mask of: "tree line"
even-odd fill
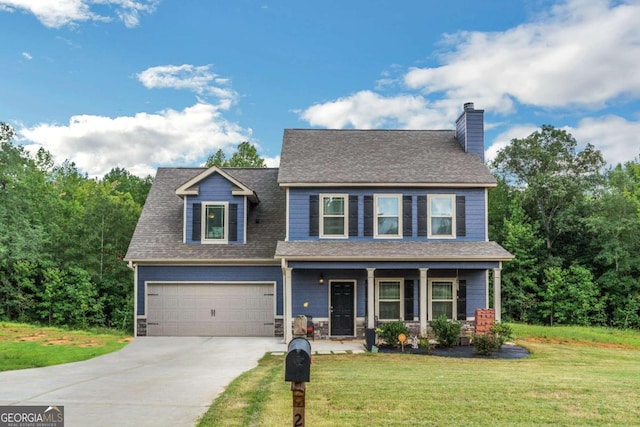
[[[601,325],[622,328],[640,328],[640,163],[638,158],[607,168],[600,152],[590,144],[578,151],[578,142],[566,131],[546,125],[526,138],[514,140],[497,155],[491,166],[498,180],[498,186],[489,192],[489,212],[490,238],[500,243],[517,258],[503,265],[503,319],[532,323],[549,324]]]
[[[602,154],[590,145],[579,151],[577,142],[568,132],[549,126],[543,127],[526,138],[515,139],[498,154],[490,166],[499,184],[489,192],[489,236],[515,255],[515,259],[502,265],[502,316],[504,320],[543,324],[605,325],[621,328],[640,328],[640,161],[636,159],[606,169]],[[0,122],[0,319],[83,328],[101,326],[133,331],[133,274],[123,260],[152,181],[152,176],[140,178],[121,168],[114,168],[101,179],[91,179],[68,160],[57,166],[48,152],[42,149],[32,156],[13,142],[15,134],[10,126]],[[253,144],[244,141],[229,160],[221,150],[209,157],[205,166],[265,167]]]
[[[69,161],[55,166],[50,153],[41,148],[33,157],[20,146],[13,143],[14,131],[10,126],[0,122],[0,319],[81,328],[100,326],[133,331],[133,276],[123,259],[152,181],[152,177],[140,178],[121,168],[114,168],[101,179],[91,179]]]

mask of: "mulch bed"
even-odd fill
[[[496,359],[521,359],[530,355],[529,351],[523,347],[512,344],[504,344],[501,349],[488,356],[480,355],[475,352],[475,347],[471,345],[450,347],[452,348],[433,347],[427,353],[422,349],[414,349],[410,346],[405,346],[404,353],[425,355],[432,356],[460,358],[473,358]],[[379,347],[379,353],[401,353],[403,349],[387,347],[383,345]]]

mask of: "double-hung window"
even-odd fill
[[[428,207],[428,237],[437,238],[456,238],[455,232],[456,228],[455,220],[456,216],[455,214],[456,200],[455,195],[428,195],[427,201]]]
[[[331,238],[348,238],[348,203],[347,205],[348,196],[344,194],[320,194],[320,208],[321,212],[320,227],[320,237]]]
[[[430,319],[435,319],[444,314],[448,319],[452,319],[456,318],[456,306],[455,302],[456,290],[456,283],[455,279],[431,279],[429,282],[429,289],[428,291],[431,297],[431,314]]]
[[[404,292],[403,279],[378,279],[377,283],[378,299],[378,318],[381,320],[402,320],[404,315]]]
[[[202,215],[203,215],[202,224],[202,229],[203,243],[228,243],[228,217],[227,213],[228,207],[228,202],[208,202],[203,204]]]
[[[374,227],[374,237],[379,238],[393,238],[402,237],[402,214],[401,209],[402,195],[386,194],[384,195],[374,195],[375,216]]]

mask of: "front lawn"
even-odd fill
[[[7,322],[0,322],[0,371],[12,370],[46,366],[85,360],[121,349],[131,341],[131,337],[112,331],[106,332],[73,331],[57,328],[43,327]]]
[[[307,384],[306,405],[306,425],[322,426],[423,425],[636,425],[640,419],[640,345],[633,344],[640,336],[639,332],[630,332],[615,343],[594,341],[581,335],[580,342],[559,343],[554,331],[547,332],[547,338],[526,335],[516,324],[514,333],[523,339],[518,342],[534,353],[530,358],[518,360],[459,359],[403,354],[372,354],[313,356],[311,382]],[[275,426],[292,424],[292,398],[289,383],[284,382],[283,357],[267,355],[260,362],[258,367],[236,379],[214,403],[201,421],[200,426],[235,425]]]

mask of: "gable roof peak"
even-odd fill
[[[232,192],[233,195],[244,196],[248,196],[251,201],[255,203],[259,202],[256,192],[252,189],[231,175],[228,170],[224,170],[217,166],[212,166],[188,181],[186,182],[176,189],[176,195],[182,197],[190,195],[199,195],[199,183],[206,178],[214,174],[218,174],[230,182],[236,187]]]

